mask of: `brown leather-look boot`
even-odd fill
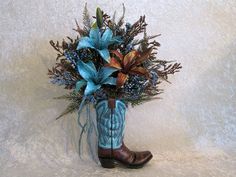
[[[140,168],[144,166],[147,162],[151,160],[153,156],[152,155],[150,151],[145,151],[139,152],[131,151],[126,147],[124,143],[122,143],[122,146],[118,149],[104,149],[100,147],[98,149],[98,156],[102,166],[105,168],[113,168],[117,165],[121,165],[126,167],[129,168]]]
[[[125,117],[126,105],[120,100],[111,99],[107,100],[100,101],[96,106],[97,118],[98,136],[99,134],[98,141],[98,157],[103,168],[113,168],[117,165],[121,165],[130,168],[140,168],[144,166],[147,162],[151,160],[153,156],[150,151],[144,151],[140,152],[130,151],[125,145],[123,141],[124,133]]]

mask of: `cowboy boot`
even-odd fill
[[[152,157],[151,151],[144,151],[140,152],[130,151],[125,145],[123,141],[124,134],[125,120],[126,105],[122,101],[113,99],[105,100],[99,102],[96,106],[97,119],[98,135],[98,157],[103,168],[114,168],[118,164],[123,165],[129,168],[139,168],[146,164]]]

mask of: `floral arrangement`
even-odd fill
[[[173,61],[160,60],[156,58],[157,50],[160,44],[153,39],[160,35],[148,36],[146,30],[147,24],[145,20],[145,16],[141,16],[136,22],[132,24],[124,22],[125,8],[123,4],[123,14],[116,23],[115,19],[116,13],[111,17],[99,8],[96,11],[96,16],[91,18],[85,5],[83,16],[83,21],[84,27],[81,29],[76,20],[76,29],[73,29],[79,34],[75,40],[67,36],[67,41],[63,40],[62,43],[50,41],[50,43],[57,52],[56,65],[47,71],[52,83],[63,87],[71,91],[66,95],[57,98],[67,99],[71,101],[67,108],[58,118],[66,114],[77,110],[81,110],[83,106],[89,103],[95,104],[100,100],[111,98],[117,98],[121,99],[127,104],[134,106],[153,99],[159,94],[163,92],[158,86],[163,80],[168,82],[168,75],[173,74],[179,71],[181,67],[180,63],[173,63]],[[141,39],[136,37],[140,34],[144,34]]]
[[[112,98],[121,100],[128,106],[129,104],[134,106],[160,97],[156,96],[164,91],[158,87],[163,80],[168,82],[168,75],[178,72],[181,68],[181,64],[156,58],[157,51],[160,44],[153,39],[160,35],[148,36],[146,30],[147,24],[145,20],[145,16],[141,16],[136,22],[132,24],[124,22],[125,8],[123,4],[123,13],[117,22],[115,12],[112,18],[98,7],[96,11],[96,15],[91,18],[85,5],[83,16],[83,28],[76,23],[76,28],[74,29],[78,34],[75,39],[68,37],[60,43],[56,42],[50,41],[51,46],[57,51],[56,65],[47,71],[52,83],[63,87],[71,91],[67,94],[56,98],[67,99],[70,103],[66,109],[56,119],[78,110],[78,123],[81,128],[79,143],[79,153],[81,156],[81,149],[82,135],[86,133],[90,151],[95,158],[92,145],[91,134],[92,130],[97,130],[94,121],[90,115],[90,104],[97,105],[100,101]],[[86,105],[87,117],[84,121],[85,123],[81,122],[80,113]]]
[[[87,131],[87,139],[90,151],[94,158],[94,154],[90,137],[91,133],[96,127],[90,115],[90,104],[97,105],[100,101],[112,98],[121,100],[128,106],[129,104],[134,106],[160,97],[156,96],[164,91],[158,87],[163,80],[168,82],[168,76],[177,72],[181,69],[181,64],[156,58],[157,51],[160,44],[153,39],[160,35],[148,36],[146,30],[147,24],[145,20],[145,16],[141,16],[134,24],[124,22],[125,8],[123,4],[123,14],[116,22],[116,11],[112,18],[98,7],[96,11],[96,15],[91,18],[85,5],[83,16],[83,28],[76,21],[76,28],[74,29],[78,34],[75,39],[68,37],[60,43],[58,42],[50,41],[51,46],[57,51],[56,65],[47,71],[52,83],[61,86],[71,91],[67,94],[56,98],[59,99],[66,99],[71,102],[66,109],[56,119],[78,110],[78,125],[82,128],[79,141],[79,152],[80,156],[82,135]],[[86,105],[87,107],[87,117],[83,124],[80,119],[80,113]]]

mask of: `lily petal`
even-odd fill
[[[99,43],[99,42],[101,39],[101,35],[99,29],[100,28],[92,28],[90,31],[89,36],[90,40],[91,38],[95,44]]]
[[[136,61],[136,65],[138,65],[142,63],[143,62],[148,59],[152,51],[152,47],[149,48],[145,51],[142,53],[141,53],[140,57],[138,57]]]
[[[107,48],[110,43],[111,40],[113,35],[112,30],[109,28],[107,28],[103,34],[101,40],[102,38],[102,46],[103,48]]]
[[[123,63],[124,67],[125,67],[129,65],[130,65],[131,62],[138,56],[138,52],[135,50],[134,50],[130,52],[126,55],[125,56],[123,60]]]
[[[97,77],[97,73],[96,69],[92,66],[91,66],[90,62],[89,64],[82,62],[84,61],[79,60],[78,62],[77,69],[78,67],[78,71],[83,78],[87,81],[91,81],[92,79]]]
[[[116,71],[118,70],[116,68],[108,67],[104,67],[100,69],[98,73],[99,80],[102,82],[104,82],[105,78],[106,80],[110,75]]]
[[[117,83],[117,87],[119,88],[124,85],[124,84],[128,78],[128,75],[120,72],[119,74],[118,72]]]
[[[112,58],[110,59],[110,63],[107,65],[114,68],[121,69],[122,67],[120,62],[118,61],[116,60],[118,59]]]
[[[84,80],[81,80],[77,81],[76,85],[76,89],[74,90],[78,91],[84,86],[85,86],[87,82]]]
[[[129,72],[130,74],[134,74],[143,75],[147,77],[149,76],[149,74],[147,70],[145,68],[141,67],[133,67]]]
[[[85,90],[84,94],[87,95],[94,93],[97,89],[101,88],[101,85],[100,84],[96,85],[92,82],[88,82]]]
[[[96,71],[96,68],[93,62],[92,61],[88,61],[86,64],[90,66],[92,69]]]
[[[94,48],[94,44],[93,40],[88,37],[82,37],[79,42],[77,48],[77,50],[84,48]]]
[[[114,44],[121,44],[123,41],[121,37],[122,36],[116,36],[114,37],[109,41],[109,45]]]
[[[105,80],[104,80],[102,84],[116,85],[117,81],[117,79],[113,77],[109,77]]]
[[[109,62],[110,58],[110,55],[108,49],[104,49],[100,50],[97,50],[102,58],[108,62]]]
[[[114,54],[115,54],[115,56],[116,56],[121,60],[119,61],[123,61],[124,56],[118,51],[116,50],[112,50],[111,53]]]

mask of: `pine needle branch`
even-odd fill
[[[86,31],[88,33],[91,28],[91,21],[89,13],[87,7],[87,3],[85,3],[85,5],[83,13],[83,17],[84,31]]]
[[[67,114],[75,112],[79,107],[80,105],[80,103],[76,102],[71,102],[63,112],[57,117],[56,116],[56,120],[57,120],[62,117],[66,115]]]

